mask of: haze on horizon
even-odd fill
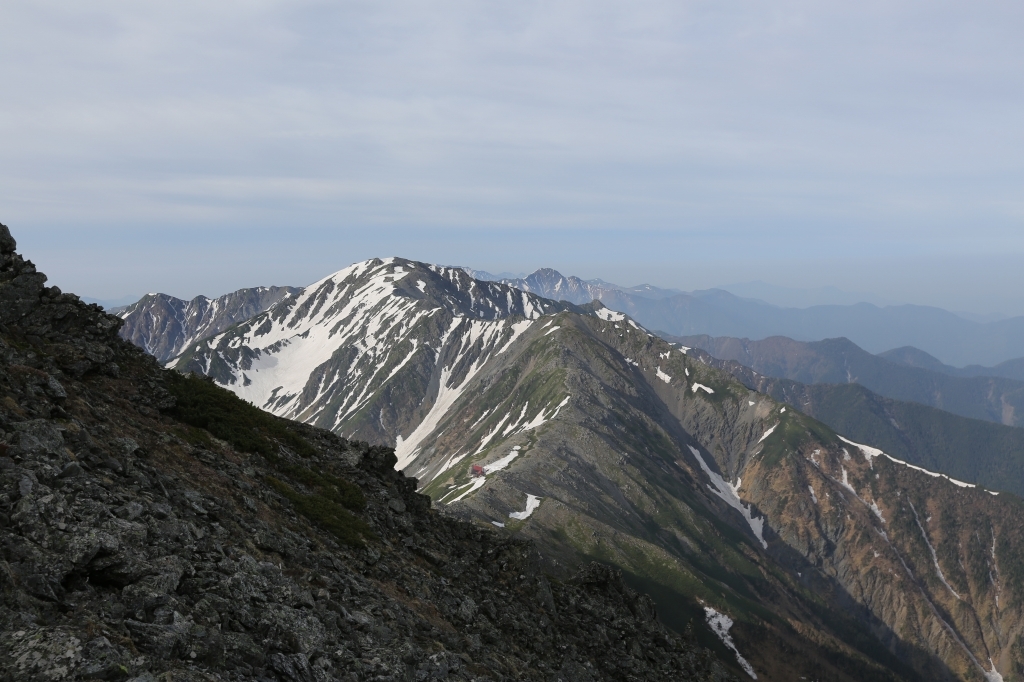
[[[7,3],[0,7],[0,128],[0,221],[10,226],[22,249],[59,287],[105,300],[157,290],[187,298],[261,284],[304,284],[366,257],[395,255],[498,272],[553,267],[568,275],[691,290],[754,280],[807,289],[832,286],[889,301],[918,303],[977,313],[1024,314],[1024,6],[1017,2],[742,3],[738,2],[449,2],[339,3],[262,1],[242,3]]]

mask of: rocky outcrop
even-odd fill
[[[201,339],[215,335],[266,310],[283,299],[295,294],[299,288],[270,286],[241,289],[214,299],[200,296],[187,301],[160,293],[148,294],[135,303],[114,312],[124,322],[119,335],[150,353],[163,364],[176,357],[189,345]]]
[[[559,581],[541,571],[533,544],[436,514],[413,480],[394,470],[394,451],[259,414],[227,393],[197,380],[176,378],[158,367],[154,359],[117,337],[118,320],[44,284],[46,279],[16,253],[8,230],[0,225],[0,600],[0,680],[329,680],[718,680],[730,678],[707,650],[664,629],[650,600],[625,586],[619,573],[602,565],[586,565],[570,579]]]

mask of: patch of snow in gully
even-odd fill
[[[738,495],[738,491],[741,485],[741,479],[737,479],[735,486],[724,480],[720,475],[709,468],[696,448],[688,445],[688,447],[706,474],[715,486],[708,485],[709,489],[741,514],[750,527],[752,531],[764,548],[767,549],[767,544],[763,538],[764,518],[755,518],[751,512],[749,506],[743,504]]]
[[[716,634],[726,647],[733,651],[741,668],[755,681],[757,677],[752,667],[740,653],[735,645],[729,631],[733,624],[732,619],[710,607],[705,607],[706,619],[707,623],[714,633]]]
[[[526,509],[522,512],[510,512],[508,517],[516,520],[524,520],[530,517],[535,510],[540,507],[540,498],[536,496],[528,494],[527,497]]]
[[[762,442],[772,434],[779,424],[777,423],[774,425],[765,432],[759,440],[758,443]]]

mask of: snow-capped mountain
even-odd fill
[[[256,287],[239,290],[214,299],[200,296],[188,301],[157,293],[148,294],[138,301],[113,312],[125,322],[120,332],[121,337],[142,348],[164,363],[178,356],[184,348],[198,340],[216,334],[265,310],[279,301],[297,292],[295,287]]]
[[[351,437],[397,445],[401,457],[416,449],[430,424],[442,418],[445,410],[489,359],[500,355],[542,316],[567,309],[567,305],[546,300],[501,284],[475,281],[462,270],[392,258],[362,262],[320,280],[237,327],[188,347],[174,364],[179,370],[205,373],[253,403],[276,414],[328,428]],[[420,407],[427,399],[433,403],[429,409]],[[418,429],[407,427],[413,420]]]
[[[603,301],[614,294],[635,296],[647,299],[658,300],[677,295],[682,292],[675,290],[663,289],[647,284],[630,287],[621,286],[598,279],[584,280],[575,276],[566,277],[552,268],[542,268],[525,277],[508,277],[492,275],[486,272],[462,268],[474,278],[498,282],[554,300],[562,300],[581,305],[596,300]]]
[[[309,286],[246,322],[189,347],[173,366],[207,374],[241,396],[277,414],[317,424],[349,437],[395,445],[399,467],[419,478],[421,489],[445,510],[534,539],[547,560],[557,565],[594,557],[614,564],[658,597],[661,617],[681,628],[695,616],[736,647],[737,672],[764,679],[909,680],[997,679],[1024,664],[1023,511],[1019,501],[859,446],[788,406],[745,387],[701,352],[669,344],[618,312],[594,304],[584,307],[548,300],[501,283],[475,281],[462,270],[388,258],[356,264]]]

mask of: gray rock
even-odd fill
[[[187,643],[187,636],[180,626],[144,623],[129,619],[124,623],[135,645],[138,649],[161,659],[177,658],[181,655]]]
[[[67,394],[63,386],[53,377],[49,376],[47,379],[47,390],[54,399],[63,400],[67,398]]]
[[[55,422],[44,419],[31,420],[14,424],[17,442],[12,452],[25,456],[51,455],[67,457],[63,435]]]
[[[129,456],[135,454],[139,449],[139,444],[132,438],[123,437],[112,440],[111,445],[117,455],[122,456]]]
[[[5,677],[30,682],[55,682],[70,679],[82,658],[82,641],[78,636],[67,628],[28,628],[6,633],[0,645],[0,674],[6,673]]]
[[[65,465],[58,476],[63,479],[70,478],[75,478],[83,475],[84,471],[81,465],[76,462],[71,462]]]
[[[0,224],[0,253],[5,254],[10,254],[15,252],[16,248],[16,242],[7,226]]]
[[[295,682],[316,682],[316,679],[311,668],[307,657],[303,654],[286,655],[279,653],[275,653],[270,656],[269,663],[272,669],[279,675],[287,680],[291,680]]]
[[[122,679],[128,675],[129,670],[126,664],[128,656],[123,651],[116,647],[105,637],[97,637],[87,643],[82,652],[83,660],[77,673],[86,679],[113,680]]]

